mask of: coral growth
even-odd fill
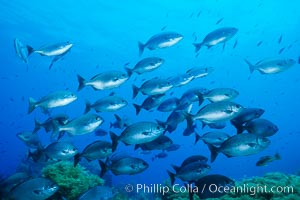
[[[251,200],[255,199],[262,200],[293,200],[300,199],[300,175],[289,175],[281,173],[275,173],[269,173],[261,177],[254,177],[240,181],[235,183],[235,191],[228,194],[218,199],[219,200]],[[176,199],[177,200],[189,200],[189,195],[187,192],[179,193],[175,193],[171,191],[162,196],[161,195],[161,199],[166,200]],[[194,200],[199,199],[199,197],[194,194],[193,197]],[[167,182],[165,185],[171,187],[171,184]],[[210,200],[217,200],[217,199],[210,198]],[[270,191],[272,187],[273,192]],[[278,188],[279,192],[276,192]]]
[[[102,185],[104,184],[104,180],[86,170],[85,168],[79,165],[74,167],[73,163],[66,161],[62,161],[45,167],[42,171],[43,176],[52,180],[60,187],[58,193],[70,200],[75,199],[81,194],[91,188],[95,186]]]
[[[287,199],[300,199],[300,176],[294,175],[289,175],[281,173],[269,173],[261,177],[254,177],[249,179],[245,179],[241,181],[236,183],[236,187],[244,188],[245,186],[246,190],[242,191],[230,193],[220,198],[224,200],[239,199],[259,199],[261,200],[278,199],[282,200]]]

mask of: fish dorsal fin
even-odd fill
[[[119,153],[115,153],[112,155],[111,156],[109,160],[112,162],[115,162],[126,157],[130,157],[129,156],[126,152],[117,152]]]
[[[91,78],[91,80],[96,79],[94,78],[98,78],[96,77],[102,74],[103,73],[98,73],[100,74],[97,74]]]

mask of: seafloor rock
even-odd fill
[[[243,190],[233,192],[226,195],[221,198],[225,200],[236,199],[257,199],[266,200],[273,199],[271,200],[280,199],[300,199],[300,176],[294,175],[289,175],[277,172],[273,173],[269,173],[261,177],[255,177],[243,180],[239,182],[236,182],[236,188],[240,187],[240,189],[242,188]]]
[[[274,173],[270,173],[266,174],[262,177],[254,177],[236,182],[235,191],[227,194],[219,199],[224,200],[251,200],[255,199],[264,200],[295,200],[300,199],[300,175],[289,175],[281,173],[276,172]],[[180,193],[169,192],[162,196],[161,195],[161,199],[166,200],[176,199],[177,200],[189,200],[189,196],[188,192]],[[194,200],[199,199],[199,197],[194,194],[193,196]],[[218,199],[209,198],[212,200],[216,200]],[[170,186],[167,182],[165,185]],[[270,190],[273,189],[273,192]],[[279,190],[277,193],[277,189]]]
[[[104,184],[104,180],[86,170],[86,169],[78,164],[75,168],[73,163],[66,161],[62,161],[45,167],[42,171],[43,176],[52,180],[60,187],[58,193],[70,200],[75,199],[81,194],[91,188],[95,186],[102,185]]]

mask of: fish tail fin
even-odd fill
[[[112,151],[114,152],[116,149],[118,144],[118,140],[119,138],[116,134],[111,131],[110,130],[110,135],[112,142]]]
[[[28,54],[27,57],[28,57],[35,51],[34,48],[29,45],[26,45],[27,50]]]
[[[198,105],[201,106],[204,100],[204,97],[202,93],[200,92],[196,92],[196,96],[198,97]]]
[[[218,148],[212,145],[208,144],[208,147],[211,153],[211,163],[215,161],[215,160],[218,155]]]
[[[103,161],[99,160],[98,159],[99,165],[101,169],[100,177],[102,178],[104,175],[108,170],[107,166]]]
[[[124,67],[124,68],[126,71],[129,77],[131,77],[131,76],[133,72],[133,70],[127,67]]]
[[[136,111],[136,115],[138,115],[140,112],[142,108],[142,106],[135,104],[133,104],[134,107]]]
[[[187,128],[192,128],[193,126],[193,122],[194,122],[193,118],[193,114],[192,116],[191,114],[187,112],[183,112],[184,117],[185,116],[187,123]]]
[[[40,122],[39,123],[35,117],[34,122],[35,122],[35,126],[33,132],[34,133],[36,133],[40,128],[41,130],[42,124]]]
[[[201,48],[203,44],[204,43],[193,43],[193,44],[195,48],[195,53],[197,53]]]
[[[202,138],[199,134],[195,132],[195,140],[194,144],[196,144],[199,140],[203,139]]]
[[[253,73],[254,69],[255,71],[255,66],[246,59],[243,60],[248,64],[250,72],[251,73]]]
[[[51,137],[52,139],[58,136],[56,135],[59,135],[60,131],[60,127],[58,122],[55,120],[53,122],[53,131],[51,135]]]
[[[78,78],[79,85],[77,90],[80,91],[84,86],[85,88],[85,79],[79,75],[77,75],[77,80]]]
[[[79,162],[81,157],[80,153],[77,153],[74,157],[74,167],[76,167]]]
[[[244,126],[242,125],[237,125],[235,126],[237,130],[237,134],[241,134],[244,130]]]
[[[171,184],[172,185],[174,185],[175,179],[175,174],[167,170],[167,172],[170,178]]]
[[[281,160],[281,157],[279,153],[276,153],[275,156],[276,161],[277,160]]]
[[[195,131],[196,125],[192,125],[192,127],[188,127],[184,130],[183,135],[184,136],[188,136],[195,132],[196,133]]]
[[[29,99],[29,103],[28,114],[30,114],[36,107],[36,105],[37,101],[30,97]]]
[[[145,45],[143,43],[139,42],[138,41],[139,55],[140,57],[143,53],[145,48]]]
[[[118,122],[122,121],[121,117],[116,114],[114,114],[114,116],[117,122]]]
[[[85,105],[86,103],[86,106],[84,112],[84,114],[88,113],[91,109],[92,105],[90,102],[86,101]]]
[[[140,148],[140,146],[141,145],[137,144],[134,146],[134,150],[138,150],[136,149]]]
[[[166,123],[157,119],[156,120],[157,124],[158,124],[163,127],[166,128]]]
[[[137,95],[139,91],[139,88],[137,86],[133,85],[132,84],[133,93],[133,97],[134,99]]]
[[[28,159],[32,158],[33,159],[34,154],[32,153],[30,149],[28,149],[27,158]]]
[[[202,129],[204,129],[208,124],[202,121]]]

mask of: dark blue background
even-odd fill
[[[130,69],[142,58],[149,56],[160,56],[166,60],[165,64],[156,71],[139,76],[135,75],[126,83],[113,91],[129,101],[128,107],[118,112],[121,116],[126,114],[134,122],[145,120],[166,119],[167,113],[141,111],[140,115],[136,116],[132,103],[141,103],[145,97],[139,94],[137,98],[132,100],[131,84],[141,85],[143,79],[148,79],[158,76],[163,78],[184,73],[188,69],[195,66],[212,66],[216,70],[207,77],[194,81],[187,86],[173,89],[174,95],[179,97],[184,91],[192,87],[201,86],[210,89],[220,87],[229,87],[237,89],[241,93],[235,101],[246,107],[262,107],[267,112],[262,116],[278,125],[280,131],[271,138],[272,144],[268,149],[257,155],[229,159],[221,154],[212,165],[211,173],[219,173],[238,179],[245,177],[262,175],[267,172],[277,171],[291,173],[299,170],[300,159],[298,154],[300,133],[299,128],[300,97],[299,70],[298,64],[287,71],[276,75],[262,75],[255,71],[251,76],[243,57],[254,63],[262,59],[280,57],[298,59],[300,50],[299,45],[300,25],[299,2],[295,0],[287,1],[280,0],[230,1],[221,0],[215,1],[180,0],[176,1],[167,0],[162,2],[158,0],[128,1],[74,1],[68,0],[60,2],[50,1],[49,2],[12,0],[0,2],[0,55],[1,61],[0,138],[0,174],[12,174],[27,153],[27,148],[16,136],[16,132],[34,129],[34,117],[41,121],[48,118],[38,109],[28,116],[28,98],[32,97],[37,99],[53,91],[67,89],[75,92],[78,85],[76,75],[80,73],[85,79],[107,70],[122,70],[125,63],[129,62]],[[175,143],[181,144],[181,148],[175,152],[170,152],[168,158],[151,161],[153,155],[145,155],[134,152],[132,146],[126,147],[122,144],[118,147],[118,151],[126,151],[130,154],[147,160],[150,164],[150,168],[140,175],[114,177],[115,183],[161,183],[168,177],[166,170],[171,168],[170,164],[180,164],[183,159],[193,154],[202,154],[209,157],[208,148],[201,142],[193,146],[194,136],[183,137],[182,132],[185,127],[184,123],[170,136]],[[43,45],[64,41],[71,41],[74,45],[70,53],[48,70],[51,58],[33,55],[29,58],[29,72],[26,71],[26,66],[15,54],[13,43],[15,37],[36,48]],[[208,32],[223,26],[232,26],[239,29],[237,35],[227,43],[223,51],[221,45],[209,49],[204,48],[200,50],[199,56],[195,57],[193,44],[195,34],[199,43]],[[166,25],[166,31],[176,31],[185,37],[179,44],[171,48],[153,51],[146,49],[142,57],[138,57],[137,41],[145,42],[154,34],[158,33]],[[52,109],[52,114],[66,112],[72,119],[83,114],[85,100],[94,101],[109,94],[112,91],[95,91],[90,88],[85,88],[77,93],[79,100],[65,107]],[[102,138],[90,135],[62,139],[72,141],[82,150],[88,144],[96,139],[104,139],[110,141],[109,136]],[[255,163],[262,155],[274,155],[277,151],[281,154],[282,160],[265,167],[256,167]],[[109,131],[109,122],[114,121],[113,113],[100,113],[106,122],[100,127]],[[41,130],[39,133],[44,145],[48,144],[50,136]],[[235,134],[235,130],[229,123],[225,130],[231,135]],[[293,46],[279,56],[277,51],[289,45]],[[97,162],[91,162],[90,166],[99,170]],[[206,127],[204,130],[198,129],[199,134],[210,130]],[[283,38],[280,45],[277,41],[281,34]],[[232,48],[235,40],[239,41],[236,48]],[[260,40],[264,42],[259,47],[255,46]],[[223,17],[223,21],[216,25],[217,21]],[[120,130],[113,130],[119,134]]]

